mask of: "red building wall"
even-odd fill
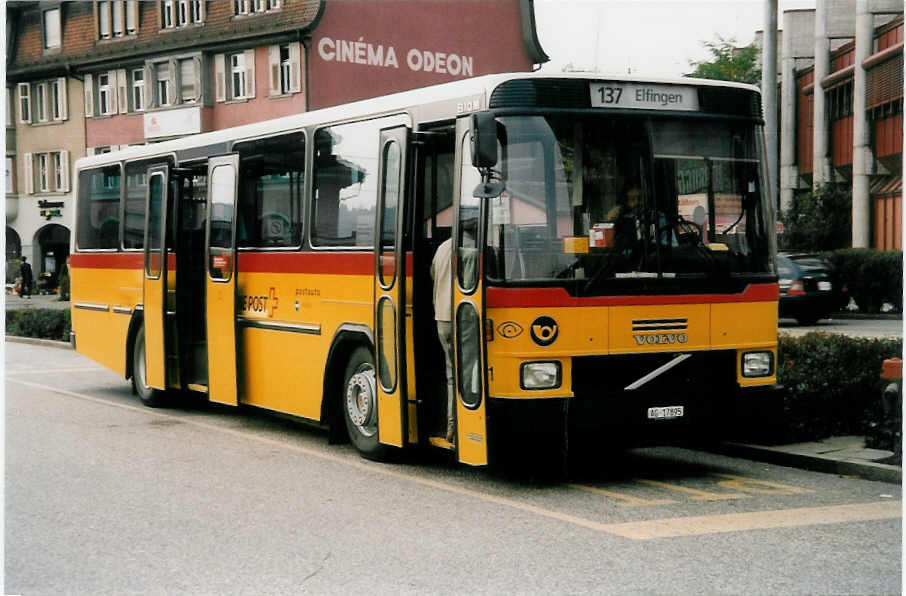
[[[515,0],[454,0],[425,2],[348,0],[341,2],[327,2],[322,18],[315,30],[309,51],[309,69],[310,105],[312,109],[490,73],[531,70],[532,63],[523,40],[519,3]]]

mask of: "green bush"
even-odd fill
[[[819,187],[811,192],[795,196],[789,209],[780,215],[785,232],[777,238],[782,249],[814,252],[833,250],[851,246],[851,194],[849,190],[839,186],[828,184]]]
[[[862,248],[858,249],[851,248],[828,252],[823,255],[833,266],[835,287],[845,287],[847,296],[853,298],[861,311],[873,313],[879,312],[884,302],[892,303],[898,311],[902,311],[903,279],[903,253],[899,251],[883,251]]]
[[[780,335],[778,349],[778,381],[783,387],[783,417],[780,441],[789,442],[810,441],[837,435],[874,435],[878,429],[888,426],[891,421],[883,419],[881,392],[886,383],[880,379],[883,360],[902,354],[902,338],[871,339],[813,332],[800,337]]]
[[[7,335],[64,341],[68,342],[70,338],[71,319],[69,310],[45,309],[19,309],[6,311],[6,331]]]

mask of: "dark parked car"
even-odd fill
[[[839,298],[832,281],[832,270],[830,264],[818,255],[797,253],[778,253],[777,260],[780,290],[779,313],[780,318],[795,318],[800,325],[810,325],[822,318],[827,318],[839,306]]]

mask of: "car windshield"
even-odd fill
[[[496,169],[505,184],[505,192],[488,203],[488,274],[492,280],[516,283],[572,279],[566,285],[584,296],[604,293],[627,280],[695,279],[746,275],[773,274],[771,211],[763,199],[762,176],[759,165],[759,128],[751,122],[567,114],[546,116],[507,116],[498,118],[500,157]]]

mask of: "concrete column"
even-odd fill
[[[870,11],[869,0],[857,0],[854,83],[853,94],[853,135],[854,139],[852,189],[852,247],[869,247],[871,243],[870,228],[871,205],[870,200],[870,175],[873,171],[874,157],[870,143],[870,129],[866,109],[867,83],[867,72],[861,63],[871,55],[874,31],[873,17]]]
[[[791,207],[795,189],[798,187],[798,169],[795,164],[796,158],[796,108],[797,92],[795,76],[795,57],[793,51],[793,31],[792,16],[789,12],[784,17],[784,32],[782,40],[781,85],[780,157],[780,209],[786,211]]]
[[[826,95],[821,85],[821,81],[829,75],[830,63],[830,43],[827,31],[827,0],[817,0],[815,24],[815,41],[813,98],[814,102],[813,119],[813,189],[830,181],[829,136],[826,102]]]
[[[772,205],[777,206],[777,194],[779,186],[777,111],[777,0],[765,0],[763,49],[762,58],[762,98],[765,123],[765,131],[769,186],[768,195],[772,201]]]

